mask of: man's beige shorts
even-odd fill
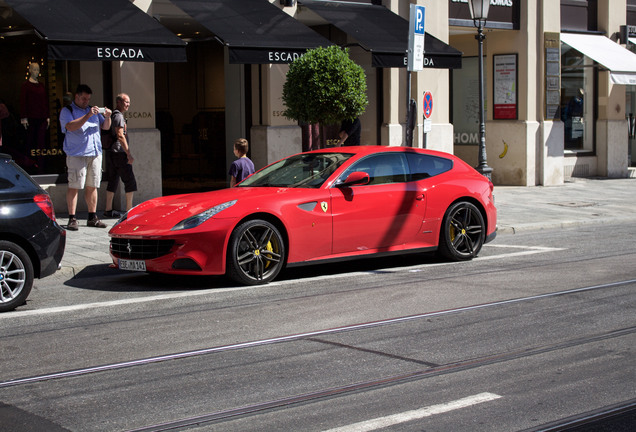
[[[102,155],[97,156],[67,156],[66,160],[68,172],[68,187],[74,189],[84,189],[85,186],[99,188],[101,183],[102,169]]]

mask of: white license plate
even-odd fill
[[[141,260],[129,260],[119,259],[119,269],[123,270],[134,271],[146,271],[146,266],[145,261]]]

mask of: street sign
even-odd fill
[[[407,56],[407,71],[423,71],[424,55],[425,23],[425,7],[413,4],[410,4],[410,19],[409,42]]]
[[[424,95],[423,102],[423,108],[424,118],[427,119],[431,116],[433,108],[433,98],[431,93],[427,91]]]

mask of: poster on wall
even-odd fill
[[[518,119],[517,100],[517,54],[506,54],[504,55],[493,55],[493,79],[494,103],[493,119]]]

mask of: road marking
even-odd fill
[[[501,245],[487,245],[490,247],[522,249],[524,250],[520,251],[488,256],[480,256],[474,261],[446,262],[442,263],[430,264],[414,269],[408,270],[411,272],[420,272],[426,270],[426,268],[438,266],[455,265],[473,262],[479,262],[487,260],[492,260],[537,254],[542,253],[561,251],[567,248],[558,248],[534,246],[523,246]],[[399,270],[397,267],[391,270]]]
[[[435,405],[401,413],[369,420],[337,428],[331,429],[324,432],[363,432],[376,430],[411,421],[420,419],[434,415],[448,412],[501,398],[499,395],[485,392],[453,401],[448,403]]]
[[[202,290],[174,293],[142,297],[100,302],[80,304],[32,310],[12,312],[5,314],[0,314],[0,320],[4,318],[13,318],[38,315],[50,314],[95,309],[105,307],[109,307],[156,301],[160,301],[220,293],[246,290],[255,288],[252,286],[241,286],[243,287],[221,288],[214,288]]]
[[[5,319],[60,313],[119,306],[192,297],[255,289],[253,286],[237,286],[239,287],[215,288],[184,292],[172,293],[142,297],[108,301],[47,308],[23,311],[14,311],[10,313],[0,314],[0,320]],[[308,283],[314,281],[336,279],[346,277],[355,277],[361,275],[395,273],[406,271],[414,273],[424,271],[429,268],[440,266],[461,265],[472,261],[462,262],[426,263],[416,266],[400,267],[331,275],[318,276],[302,279],[302,283]],[[487,260],[498,259],[564,250],[564,248],[500,245],[489,245],[486,247],[510,248],[521,249],[523,251],[480,257],[475,262]],[[283,286],[300,282],[296,280],[278,281],[270,283],[267,287]],[[262,289],[262,285],[257,288]]]

